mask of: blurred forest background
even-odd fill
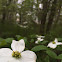
[[[36,34],[40,35],[44,35],[48,37],[47,38],[62,37],[62,0],[22,0],[24,1],[20,0],[22,1],[18,0],[3,0],[5,1],[1,0],[0,1],[0,37],[4,38],[11,37],[15,37],[15,35],[19,35],[28,37],[28,36],[32,35],[36,35]]]

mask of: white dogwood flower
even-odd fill
[[[36,34],[37,39],[38,40],[34,42],[37,44],[42,41],[44,40],[45,36],[37,35]]]
[[[12,50],[8,48],[1,48],[0,51],[0,62],[36,62],[36,54],[33,52],[28,50],[24,51],[23,51],[25,47],[25,43],[23,39],[22,39],[18,41],[13,40],[11,46]]]
[[[41,38],[37,38],[37,41],[34,42],[37,44],[42,41],[45,40]]]
[[[21,7],[20,3],[21,4],[26,0],[18,0],[17,2],[18,6],[17,4],[18,8],[22,8]]]
[[[22,4],[23,1],[26,1],[24,0],[18,0],[17,2],[18,4]]]
[[[58,42],[58,39],[56,37],[55,40],[49,43],[47,47],[49,47],[54,49],[58,46],[56,45],[62,45],[62,42]]]

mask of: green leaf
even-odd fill
[[[34,47],[30,50],[37,52],[36,51],[44,50],[48,50],[49,49],[45,46],[43,45],[39,45]]]
[[[17,40],[23,39],[23,37],[19,35],[16,35]]]
[[[4,40],[3,38],[0,38],[0,42]]]
[[[60,61],[62,62],[62,60]]]
[[[42,41],[41,44],[45,44],[49,41]]]
[[[17,38],[22,37],[20,35],[16,35]]]
[[[49,60],[49,56],[46,56],[44,60],[46,62],[51,62]]]
[[[1,41],[0,44],[0,48],[5,46],[7,43],[5,41]]]
[[[0,47],[3,47],[7,44],[3,38],[0,38]]]
[[[27,38],[26,37],[22,38],[24,39],[25,44],[28,44]]]
[[[46,53],[51,57],[56,59],[57,57],[56,53],[50,50],[47,50]]]
[[[34,41],[34,39],[30,39],[32,40],[29,42],[33,43]]]
[[[62,51],[62,45],[58,45],[56,49],[59,51]]]
[[[62,59],[62,54],[61,54],[56,58],[58,59]]]
[[[30,35],[30,38],[36,38],[36,37],[35,33],[34,35]]]
[[[15,39],[13,38],[9,38],[5,39],[6,42],[10,44],[12,41],[13,40]]]
[[[58,41],[62,41],[62,38],[58,38],[57,37]]]

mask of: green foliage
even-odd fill
[[[62,54],[58,55],[57,59],[61,59],[62,61]]]
[[[34,43],[35,42],[34,39],[30,39],[32,40],[29,42]]]
[[[17,40],[23,39],[23,37],[19,35],[16,35]]]
[[[62,51],[62,46],[61,45],[56,48],[58,51]]]
[[[47,50],[46,53],[51,57],[56,59],[57,57],[56,53],[50,50]]]
[[[13,39],[14,41],[14,38],[5,38],[7,39],[0,38],[0,48],[5,47],[10,47],[10,46],[12,42]]]
[[[34,51],[37,55],[37,62],[60,62],[60,61],[62,62],[62,52],[61,54],[62,50],[62,45],[56,47],[58,48],[54,49],[51,49],[47,47],[47,44],[55,38],[58,38],[58,41],[62,42],[62,34],[61,36],[62,32],[62,20],[61,22],[62,18],[62,15],[60,15],[60,11],[62,11],[60,7],[61,7],[62,3],[61,3],[62,1],[58,0],[54,0],[52,3],[51,0],[44,0],[40,1],[42,0],[37,0],[37,3],[34,2],[34,0],[26,0],[23,2],[21,3],[23,4],[19,4],[15,3],[18,1],[16,0],[0,0],[0,38],[1,36],[0,41],[0,48],[7,47],[11,48],[10,47],[13,39],[14,41],[14,39],[17,40],[24,39],[26,45],[26,49],[24,50],[29,50],[27,49]],[[37,41],[36,36],[36,34],[40,34],[43,35],[41,34],[45,35],[45,37],[44,41],[40,42],[38,43],[40,44],[35,44],[36,39]],[[17,16],[16,18],[16,13],[19,13],[20,15],[20,20],[18,23],[16,20]],[[39,7],[39,3],[42,3],[43,5],[43,9],[40,9]],[[20,27],[20,25],[25,26],[29,26],[26,28]],[[36,23],[36,18],[38,18],[38,23]],[[36,8],[33,8],[33,6],[34,4]],[[22,24],[25,22],[27,22],[27,24]],[[18,4],[19,6],[22,8],[18,8]],[[48,29],[49,26],[49,30],[45,30]],[[29,14],[31,15],[28,15]],[[48,24],[48,27],[47,26]],[[44,32],[41,32],[42,31]]]
[[[15,39],[13,38],[6,38],[5,41],[6,42],[9,44],[11,44],[13,42],[11,41]]]
[[[42,42],[38,42],[41,44],[47,44],[49,42],[45,40]]]
[[[49,60],[49,56],[45,56],[47,57],[43,60],[46,62],[51,62]]]
[[[10,45],[11,47],[12,40],[17,39],[15,40],[19,40],[24,39],[26,45],[24,46],[26,46],[25,49],[26,50],[30,50],[35,52],[37,56],[37,62],[57,62],[57,60],[62,60],[62,54],[60,52],[62,51],[61,47],[62,49],[62,46],[59,46],[55,49],[51,49],[47,47],[47,45],[48,41],[45,40],[40,43],[36,45],[35,43],[34,45],[36,38],[35,39],[36,36],[33,37],[32,35],[29,37],[25,37],[18,35],[17,35],[13,38],[4,38],[6,39],[0,38],[0,48],[1,48],[5,47],[6,49],[6,47],[11,48]],[[29,41],[29,39],[27,38],[32,38],[30,39],[32,41]],[[58,53],[59,51],[59,55]],[[61,40],[60,39],[60,41],[61,41]],[[44,59],[43,60],[43,58],[44,58]]]
[[[3,38],[0,38],[0,48],[6,46],[6,44],[7,44]]]
[[[46,34],[46,39],[50,41],[51,40],[55,38],[58,38],[58,41],[62,41],[61,37],[62,38],[61,32],[62,34],[62,24],[58,24],[58,25],[55,26],[57,27],[53,27],[50,31],[50,33]],[[59,37],[60,37],[60,38],[59,39]]]
[[[58,41],[62,41],[62,38],[58,38]]]
[[[17,33],[21,30],[18,28],[21,28],[14,24],[0,24],[0,37],[6,38],[9,37],[13,37],[18,34],[20,33]]]
[[[39,45],[34,47],[31,49],[31,50],[36,52],[42,50],[47,50],[49,49],[45,46],[43,45]]]

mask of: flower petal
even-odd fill
[[[36,62],[36,58],[37,58],[35,53],[31,51],[27,50],[28,51],[25,51],[21,53],[21,57],[20,62]]]
[[[43,41],[45,39],[40,39],[40,41]]]
[[[58,40],[59,39],[55,38],[54,42],[58,42]]]
[[[0,56],[0,62],[20,62],[18,59],[11,57],[4,56]]]
[[[18,0],[17,4],[18,3],[19,4],[23,4],[21,3],[25,0]]]
[[[55,44],[59,45],[62,45],[62,42],[58,42]]]
[[[36,44],[38,44],[38,41],[35,41]]]
[[[37,38],[37,40],[42,41],[45,39]]]
[[[52,44],[54,43],[50,42],[47,47],[53,48],[53,49],[57,47],[57,44]]]
[[[41,38],[37,38],[37,40],[41,40]]]
[[[22,59],[18,61],[22,62],[36,62],[36,60],[30,60],[29,60]]]
[[[14,50],[12,51],[17,51],[22,52],[23,51],[25,47],[25,43],[23,39],[22,39],[18,41],[13,40],[11,46],[11,48]]]
[[[1,48],[0,51],[0,56],[11,56],[12,54],[12,50],[8,48]]]

